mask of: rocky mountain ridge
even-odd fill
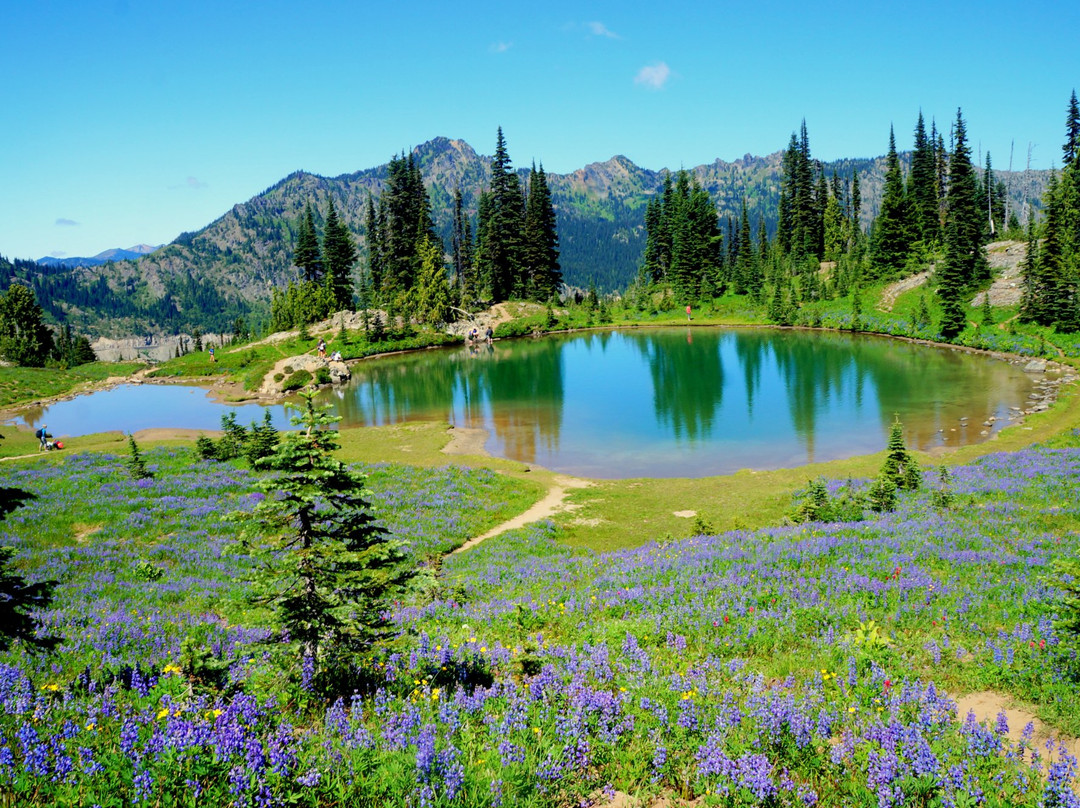
[[[380,195],[387,179],[387,164],[330,178],[298,170],[246,202],[239,203],[201,230],[181,234],[174,242],[136,260],[115,261],[72,269],[80,283],[91,284],[103,277],[111,289],[133,293],[147,307],[171,294],[182,284],[212,289],[215,295],[256,313],[264,311],[273,290],[297,276],[291,260],[299,218],[308,200],[324,216],[330,197],[359,245],[363,263],[365,251],[363,219],[367,198]],[[625,287],[636,272],[644,246],[644,214],[647,201],[661,189],[666,171],[639,167],[625,156],[617,155],[565,174],[548,173],[548,181],[557,215],[564,280],[571,285],[612,290]],[[781,151],[761,157],[746,155],[732,162],[721,160],[688,169],[712,195],[721,218],[737,217],[745,200],[755,234],[762,217],[770,231],[775,225],[781,185]],[[449,248],[454,191],[460,187],[467,212],[474,216],[479,195],[490,179],[490,160],[464,141],[439,136],[411,150],[423,173],[437,228]],[[840,160],[822,164],[827,177],[835,173],[846,183],[857,170],[862,194],[861,221],[866,225],[877,214],[884,180],[885,157]],[[1023,198],[1039,199],[1045,178],[995,172],[1009,185],[1014,206]],[[106,323],[84,323],[90,333],[111,335]],[[156,331],[155,323],[147,322],[144,332]],[[529,168],[517,166],[524,178]]]

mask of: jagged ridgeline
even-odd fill
[[[292,258],[306,203],[312,202],[317,226],[323,227],[329,200],[355,240],[360,256],[356,269],[369,266],[365,218],[368,197],[378,200],[388,184],[390,163],[330,179],[299,170],[244,203],[238,204],[204,229],[182,234],[171,244],[138,261],[120,261],[98,267],[42,273],[40,300],[50,314],[89,334],[191,329],[229,331],[237,317],[258,321],[267,318],[272,290],[300,277]],[[621,155],[567,174],[547,173],[547,182],[556,216],[562,279],[573,287],[623,290],[637,276],[646,242],[645,214],[648,201],[661,192],[668,170],[646,170]],[[464,141],[439,137],[410,151],[427,192],[434,229],[450,258],[454,236],[455,193],[460,189],[463,212],[475,226],[481,193],[490,188],[492,157],[480,155]],[[720,160],[688,170],[716,204],[722,231],[739,223],[743,202],[755,235],[762,222],[770,236],[775,233],[782,180],[782,150],[764,157],[745,156],[731,163]],[[820,169],[848,184],[858,171],[862,197],[860,221],[866,228],[880,210],[886,167],[885,157],[823,162]],[[1048,172],[996,172],[1007,185],[1014,210],[1041,197]],[[516,167],[519,183],[526,186],[529,168]],[[899,153],[904,171],[910,170],[910,152]]]

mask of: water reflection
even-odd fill
[[[592,477],[699,476],[749,468],[774,468],[875,451],[882,449],[892,420],[897,415],[904,421],[909,444],[923,450],[978,441],[1006,422],[1010,407],[1022,405],[1032,385],[1016,367],[979,356],[865,336],[756,329],[643,329],[551,337],[368,362],[354,367],[354,382],[341,409],[347,423],[366,424],[431,418],[490,430],[489,450],[496,454]],[[991,416],[1000,420],[992,427],[982,426]]]
[[[748,329],[677,328],[610,331],[419,352],[355,363],[352,383],[320,394],[350,427],[429,419],[488,430],[491,453],[580,475],[597,477],[702,476],[750,468],[778,468],[881,450],[895,414],[902,418],[909,446],[923,450],[982,441],[1007,422],[1011,408],[1023,407],[1032,388],[1030,378],[1011,364],[961,352],[849,334]],[[27,412],[23,420],[32,427],[46,421],[56,435],[163,427],[217,429],[226,410],[237,409],[240,423],[262,420],[259,405],[217,405],[199,388],[151,385],[127,385]],[[272,417],[279,428],[288,427],[282,407],[275,404]]]

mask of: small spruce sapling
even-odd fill
[[[338,419],[314,404],[314,392],[300,393],[304,403],[290,420],[300,429],[286,433],[273,455],[258,462],[258,466],[278,472],[255,484],[267,495],[252,512],[233,515],[248,525],[247,540],[262,570],[253,586],[253,599],[273,607],[275,620],[301,664],[315,664],[315,678],[322,681],[349,668],[354,654],[363,653],[390,635],[392,627],[385,616],[391,600],[399,595],[416,572],[400,541],[393,540],[371,513],[364,477],[332,456],[339,445],[333,425]]]
[[[128,470],[131,477],[136,480],[152,478],[152,474],[148,469],[133,435],[129,433],[129,458],[127,462]]]

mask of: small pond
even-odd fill
[[[738,470],[781,468],[882,450],[895,415],[902,419],[909,447],[927,450],[984,441],[1027,404],[1033,385],[1031,377],[1014,365],[980,355],[864,335],[751,328],[694,328],[613,330],[420,352],[355,363],[351,383],[320,394],[349,427],[431,419],[488,430],[488,452],[572,474],[600,478],[709,476]],[[217,405],[198,387],[131,384],[59,403],[25,415],[27,424],[48,422],[54,434],[80,434],[115,429],[130,432],[149,427],[216,428],[225,409],[236,409],[242,425],[263,418],[260,405]],[[271,407],[278,428],[288,426],[282,405]]]

